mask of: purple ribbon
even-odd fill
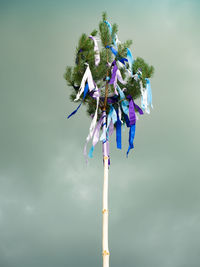
[[[131,95],[129,95],[128,94],[127,99],[129,99],[129,118],[130,122],[129,124],[130,126],[135,124],[136,122],[136,117],[134,105],[134,102]]]
[[[116,62],[116,60],[114,60],[112,64],[114,67],[113,66],[112,76],[110,81],[109,84],[114,84],[114,83],[116,79],[116,75],[118,68]]]

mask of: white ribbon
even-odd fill
[[[93,118],[89,129],[89,133],[86,139],[85,147],[84,148],[84,153],[86,157],[87,154],[86,149],[87,151],[87,145],[90,140],[93,136],[94,134],[97,121],[98,111],[99,103],[100,95],[100,91],[97,86],[96,84],[95,92],[94,90],[93,97],[96,98],[96,108],[95,113]]]
[[[89,64],[85,63],[87,66],[87,68],[82,79],[80,87],[78,92],[74,101],[75,101],[79,100],[81,95],[84,91],[86,80],[88,83],[89,91],[92,91],[95,87],[91,72],[89,66]]]
[[[95,65],[98,66],[100,62],[100,54],[98,46],[97,40],[94,36],[90,35],[89,38],[90,38],[94,41],[94,45],[95,57]]]
[[[148,98],[147,89],[143,87],[142,81],[140,79],[140,84],[141,96],[142,94],[141,99],[141,106],[144,111],[149,114],[150,112],[149,108],[148,107]]]

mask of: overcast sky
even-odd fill
[[[107,10],[111,23],[116,22],[119,27],[119,37],[122,41],[133,39],[132,50],[134,57],[140,56],[155,67],[155,74],[152,80],[152,88],[154,108],[150,115],[143,115],[137,123],[135,149],[130,152],[128,160],[125,156],[128,144],[128,132],[123,133],[123,147],[122,151],[116,149],[114,135],[111,145],[111,165],[109,175],[109,232],[110,266],[121,267],[200,267],[200,183],[199,158],[200,140],[199,107],[200,91],[199,85],[200,63],[199,45],[200,41],[200,2],[194,0],[134,1],[128,0],[74,1],[9,1],[0,1],[0,147],[0,267],[102,267],[101,244],[102,216],[102,194],[103,172],[101,145],[95,147],[94,156],[86,167],[83,155],[83,148],[90,124],[90,120],[85,113],[84,106],[78,114],[69,120],[65,118],[77,105],[69,101],[70,90],[63,77],[66,65],[73,65],[75,49],[78,39],[83,32],[88,34],[98,26],[102,11]]]

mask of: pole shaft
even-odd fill
[[[109,143],[106,135],[108,134],[105,134],[106,138],[103,142],[103,153],[104,159],[103,157],[104,165],[104,173],[103,192],[103,208],[102,212],[103,214],[102,233],[102,247],[103,263],[103,267],[109,267],[109,254],[110,256],[108,245],[108,167],[109,153],[108,148],[109,150]],[[103,132],[107,133],[106,132],[106,109],[107,105],[108,89],[108,81],[107,81],[105,89],[105,94],[103,110]],[[107,50],[107,64],[108,62],[108,48]],[[107,77],[109,73],[108,69],[108,65],[107,67]]]
[[[103,267],[109,267],[109,257],[108,238],[108,163],[109,157],[108,152],[109,154],[108,148],[109,144],[107,138],[103,143],[103,151],[104,159],[103,157],[104,165],[104,172],[103,191],[103,207],[102,211],[103,215],[102,240],[102,245],[103,263]],[[103,131],[106,131],[106,113],[104,110],[103,125]]]
[[[104,156],[104,173],[103,192],[103,209],[102,211],[103,215],[103,219],[102,244],[103,262],[103,267],[109,267],[109,257],[108,238],[108,157]]]

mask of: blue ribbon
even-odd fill
[[[88,84],[86,84],[84,89],[84,93],[83,98],[80,104],[79,105],[67,118],[68,119],[77,112],[80,107],[82,104],[88,92],[89,88]]]
[[[129,146],[127,151],[127,155],[126,153],[127,157],[128,157],[128,156],[130,149],[133,149],[134,147],[133,143],[135,135],[135,126],[137,125],[134,124],[130,126],[129,135]]]
[[[128,59],[124,58],[122,58],[118,59],[118,60],[125,65],[125,62],[128,62]]]
[[[117,112],[117,116],[116,129],[116,138],[117,148],[120,149],[122,148],[121,141],[121,122],[119,118],[118,110],[115,112]]]
[[[118,54],[117,50],[116,50],[111,46],[106,46],[106,48],[109,48],[114,55],[117,56]],[[128,62],[128,59],[124,58],[119,58],[118,61],[119,61],[125,65],[125,62]]]
[[[109,48],[114,55],[117,56],[118,53],[117,50],[115,50],[112,46],[108,46],[107,44],[106,48]]]

